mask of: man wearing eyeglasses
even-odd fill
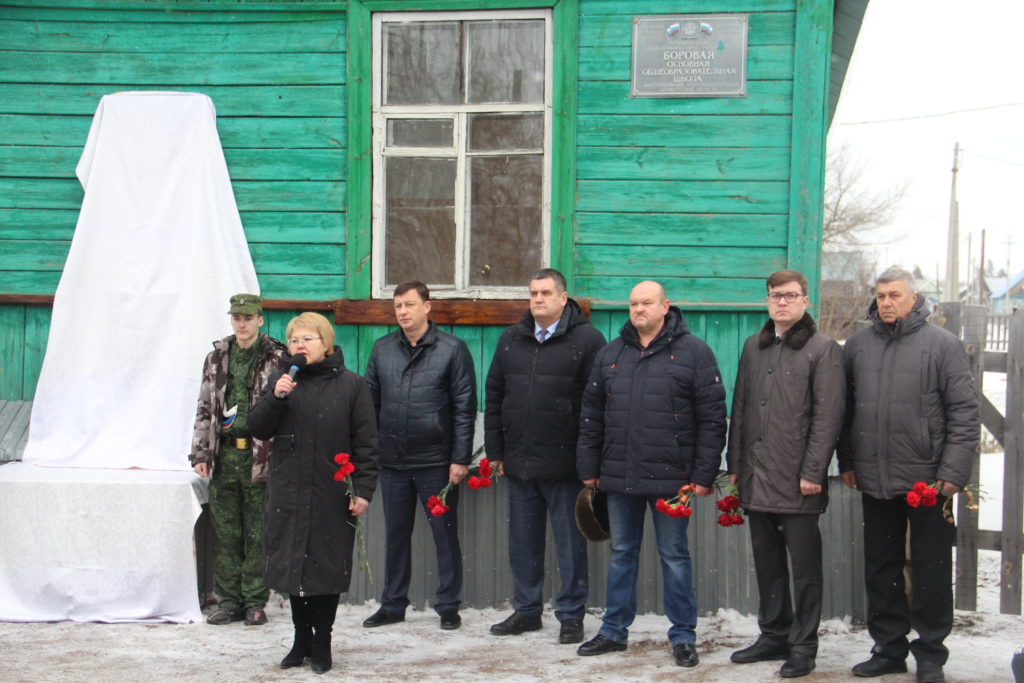
[[[248,625],[261,625],[267,622],[265,605],[270,593],[263,583],[262,560],[263,502],[271,442],[252,439],[246,425],[248,412],[263,390],[269,377],[285,365],[288,350],[282,343],[259,332],[264,322],[260,297],[252,294],[236,294],[230,298],[229,313],[234,334],[213,343],[214,348],[205,359],[196,414],[190,463],[201,477],[211,477],[209,488],[210,512],[215,532],[214,584],[219,600],[218,608],[207,617],[208,624],[222,625],[242,620]]]
[[[429,318],[431,306],[429,289],[422,282],[412,281],[399,285],[394,292],[394,309],[399,329],[375,341],[365,375],[376,406],[380,439],[381,489],[385,516],[386,540],[385,577],[380,609],[362,622],[364,627],[378,627],[404,621],[408,600],[408,591],[411,579],[411,536],[417,514],[426,516],[435,543],[439,584],[434,607],[443,630],[457,629],[461,624],[460,611],[463,569],[457,522],[459,483],[466,477],[471,459],[477,404],[475,371],[472,357],[464,341],[439,329]],[[426,500],[440,492],[449,482],[455,485],[447,495],[446,503],[450,510],[436,518],[426,511]]]
[[[730,483],[738,485],[740,502],[747,514],[760,601],[758,619],[761,634],[754,644],[731,654],[732,661],[739,664],[785,659],[778,675],[789,679],[806,675],[815,669],[823,586],[821,542],[818,520],[828,503],[827,470],[842,426],[845,397],[845,387],[841,349],[836,342],[816,329],[815,322],[808,312],[807,277],[792,269],[773,272],[767,279],[768,322],[744,343],[734,389],[727,456]],[[790,595],[790,572],[794,582]]]

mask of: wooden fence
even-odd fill
[[[977,609],[977,550],[1001,551],[1000,613],[1021,614],[1022,586],[1021,560],[1024,549],[1022,494],[1024,487],[1024,402],[1024,311],[1001,317],[1006,321],[994,327],[991,321],[992,317],[985,307],[943,303],[942,314],[947,318],[946,327],[961,336],[968,352],[980,396],[982,423],[1004,449],[1002,531],[980,530],[978,526],[978,511],[969,509],[964,496],[957,496],[957,551],[955,605],[957,609],[972,610]],[[983,392],[984,372],[1006,373],[1006,405],[1001,409],[990,402]],[[1005,340],[994,340],[1006,350],[992,350],[993,344],[987,341],[987,334],[992,330],[1004,330]],[[980,454],[976,454],[970,485],[977,490],[980,471]]]

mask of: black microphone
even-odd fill
[[[303,354],[296,354],[289,360],[290,366],[288,373],[289,378],[294,379],[298,372],[302,370],[307,365],[307,357]],[[280,393],[276,396],[283,399],[287,395],[284,393]]]

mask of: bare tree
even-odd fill
[[[877,266],[868,246],[899,240],[899,235],[889,235],[883,240],[877,232],[891,222],[896,207],[905,194],[906,186],[894,187],[881,192],[865,186],[863,164],[856,162],[846,146],[830,152],[827,158],[823,221],[822,283],[820,293],[819,326],[826,334],[841,340],[856,330],[858,321],[863,320],[872,296],[872,281]]]
[[[906,186],[902,185],[881,191],[866,187],[864,179],[864,165],[855,160],[847,147],[843,146],[827,154],[823,225],[823,249],[828,250],[862,248],[870,242],[874,244],[897,241],[900,236],[890,236],[884,240],[878,239],[877,230],[889,225],[893,217],[894,211],[906,192]]]

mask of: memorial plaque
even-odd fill
[[[746,71],[748,16],[743,14],[722,14],[718,15],[675,15],[637,16],[633,18],[633,61],[631,97],[741,97],[746,95]]]

